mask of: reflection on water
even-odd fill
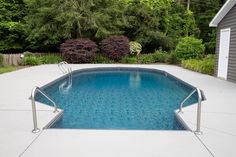
[[[129,83],[131,88],[132,87],[138,88],[140,85],[141,78],[140,77],[140,73],[138,72],[134,72],[130,74]]]
[[[70,76],[68,79],[63,82],[59,85],[59,92],[64,95],[68,95],[70,90],[72,87],[72,79]]]

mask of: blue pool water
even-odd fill
[[[43,89],[58,105],[58,107],[64,110],[63,117],[52,127],[57,128],[69,128],[92,129],[115,129],[158,130],[172,130],[183,129],[176,121],[173,110],[178,109],[180,101],[194,89],[192,87],[173,77],[163,72],[155,71],[151,71],[140,69],[120,69],[94,70],[78,72],[74,73],[71,88],[68,84],[68,78],[57,81],[48,86]],[[36,100],[50,105],[51,104],[38,94],[36,96]],[[194,96],[184,105],[188,105],[197,102],[196,96]]]

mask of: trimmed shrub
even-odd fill
[[[214,73],[214,68],[215,62],[214,55],[208,55],[207,57],[200,60],[199,59],[195,59],[183,60],[181,63],[182,67],[184,67],[184,68],[199,72],[206,74],[213,75]]]
[[[39,57],[33,56],[29,56],[31,57],[24,57],[23,60],[23,65],[37,65],[41,64],[41,59]]]
[[[81,38],[79,39],[71,39],[67,40],[62,44],[60,46],[60,51],[63,55],[64,59],[69,63],[91,63],[95,57],[95,54],[98,50],[96,43],[90,40],[90,39]]]
[[[48,64],[53,64],[58,63],[62,61],[63,61],[62,57],[58,55],[52,54],[48,54],[40,56],[38,53],[37,55],[29,52],[24,52],[23,65],[33,65]]]
[[[146,64],[155,63],[164,63],[175,64],[179,63],[179,61],[176,56],[175,52],[168,53],[164,51],[160,50],[156,51],[155,53],[145,54],[140,55],[139,59],[140,63]]]
[[[130,41],[132,42],[129,42],[130,50],[130,54],[136,56],[138,56],[142,50],[142,47],[140,43],[134,41]]]
[[[105,57],[100,54],[96,54],[94,59],[92,63],[96,63],[94,64],[99,63],[105,63],[110,64],[108,63],[113,63],[115,62],[109,59],[110,58]]]
[[[0,66],[3,66],[3,56],[4,55],[0,54]]]
[[[178,64],[179,63],[179,59],[177,57],[175,52],[172,52],[167,56],[166,63],[173,64]]]
[[[167,60],[169,54],[167,52],[163,51],[155,51],[155,53],[153,53],[154,62],[160,62],[165,63]]]
[[[193,37],[185,37],[180,40],[180,41],[177,45],[175,50],[177,58],[182,60],[182,59],[186,60],[187,59],[197,59],[202,58],[203,54],[205,50],[205,46],[206,45],[202,44],[202,40],[197,39]]]
[[[137,62],[137,57],[131,56],[126,56],[122,58],[121,63],[128,64],[136,64]]]
[[[154,60],[153,54],[144,54],[140,55],[139,59],[140,63],[144,64],[148,64],[155,63],[155,58]]]
[[[104,56],[105,56],[115,61],[118,61],[122,58],[130,53],[129,41],[127,37],[123,36],[112,36],[105,39],[101,42],[101,50]]]

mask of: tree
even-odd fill
[[[172,45],[172,40],[165,35],[160,29],[160,21],[161,17],[159,15],[158,11],[147,6],[148,5],[144,5],[138,0],[136,0],[129,4],[125,12],[126,20],[127,18],[128,25],[125,30],[125,35],[129,37],[130,40],[137,41],[143,46],[143,51],[146,52],[152,52],[156,50],[157,49],[161,48],[165,50],[170,50]]]
[[[58,44],[64,39],[83,37],[87,33],[89,28],[91,28],[94,22],[92,17],[91,8],[93,4],[91,0],[80,0],[82,1],[72,0],[59,1],[57,0],[30,0],[26,3],[31,10],[26,18],[28,29],[28,34],[27,40],[30,44],[29,47],[35,49],[35,48],[44,47],[50,48],[50,47]]]
[[[172,9],[172,5],[174,1],[175,0],[140,0],[140,3],[145,5],[150,8],[153,12],[155,12],[159,18],[159,27],[165,35],[167,32],[167,30],[169,26],[169,18],[167,18],[173,15],[169,14],[170,10]]]
[[[226,0],[203,0],[205,1],[199,0],[191,0],[191,3],[190,8],[196,20],[196,23],[200,31],[199,30],[199,35],[198,37],[202,39],[206,44],[206,49],[207,53],[214,53],[215,51],[215,40],[216,29],[210,28],[209,25],[210,22],[222,6]]]
[[[152,9],[159,9],[160,11],[162,10],[169,9],[171,7],[171,3],[175,1],[173,0],[140,0],[141,2],[142,3],[146,5]]]
[[[187,36],[194,35],[198,34],[199,31],[196,25],[195,20],[193,13],[194,12],[189,11],[191,10],[186,10],[184,14],[184,21],[183,30],[184,36]]]
[[[29,0],[28,3],[29,7],[31,10],[30,14],[26,18],[27,23],[29,30],[29,35],[27,39],[31,44],[29,45],[33,48],[46,47],[54,46],[58,44],[62,41],[66,39],[76,38],[87,37],[98,39],[103,38],[109,35],[119,33],[120,29],[123,25],[122,16],[122,4],[118,4],[115,0],[75,0],[66,0],[62,1],[54,0]]]
[[[26,14],[26,8],[24,3],[23,0],[0,0],[0,13],[1,11],[0,20],[0,37],[1,35],[0,42],[0,51],[5,52],[12,51],[16,51],[23,48],[25,36],[25,33],[24,28],[22,22],[23,22],[23,18]]]

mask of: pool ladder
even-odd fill
[[[63,62],[58,63],[58,66],[62,73],[64,74],[68,74],[72,75],[72,68],[68,66],[70,65],[65,61],[61,61]]]
[[[35,100],[35,96],[37,92],[41,93],[42,95],[54,105],[54,111],[53,111],[54,113],[58,112],[57,104],[48,96],[47,95],[47,94],[43,92],[40,88],[36,86],[36,87],[33,88],[31,94],[32,111],[33,115],[33,121],[34,129],[32,131],[33,133],[37,133],[41,130],[38,128],[37,119],[36,111]]]
[[[197,119],[196,130],[193,132],[197,135],[201,135],[202,133],[200,128],[201,122],[201,105],[202,101],[206,99],[203,90],[202,92],[199,88],[195,88],[189,95],[184,98],[180,104],[179,109],[179,113],[183,113],[183,106],[186,101],[195,93],[197,92],[198,99],[197,112]]]
[[[58,67],[63,74],[67,74],[68,76],[68,81],[67,86],[64,86],[64,83],[62,87],[67,89],[71,88],[72,84],[72,69],[66,61],[61,61],[63,62],[58,63]]]
[[[37,118],[36,109],[35,100],[35,96],[37,92],[41,93],[42,95],[54,105],[54,111],[53,111],[54,113],[58,112],[58,108],[56,103],[44,92],[40,88],[36,86],[36,87],[33,88],[31,94],[32,111],[33,117],[33,125],[34,127],[32,131],[33,133],[37,133],[41,130],[38,127]],[[72,84],[72,68],[68,66],[68,63],[64,61],[58,64],[59,69],[61,70],[63,74],[67,74],[69,77],[69,84]],[[67,69],[66,67],[67,64]]]

